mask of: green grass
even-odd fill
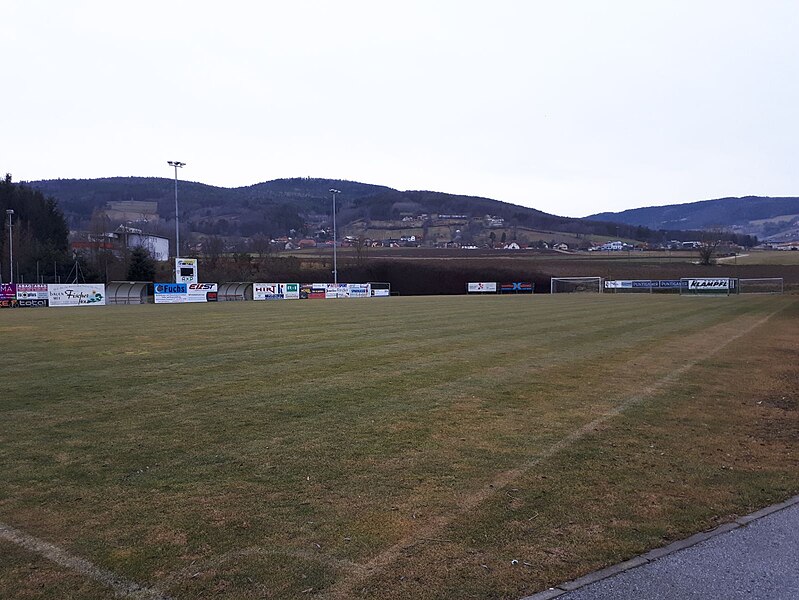
[[[568,295],[524,297],[453,297],[4,311],[1,315],[3,392],[0,417],[0,459],[4,467],[0,498],[0,521],[59,545],[129,579],[155,585],[177,598],[337,597],[518,597],[795,493],[799,487],[795,438],[799,301],[789,297],[680,298]],[[23,591],[33,598],[104,597],[91,585],[53,567],[33,591],[26,583],[26,567],[42,561],[0,540],[0,596]],[[604,413],[637,398],[626,410],[553,452],[552,446]],[[756,402],[787,397],[787,408]]]
[[[751,251],[743,255],[733,258],[725,259],[724,262],[728,264],[755,265],[782,265],[786,266],[799,265],[799,252],[795,251]]]

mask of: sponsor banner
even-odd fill
[[[730,278],[703,278],[699,279],[687,279],[688,284],[687,286],[689,290],[712,291],[716,290],[725,291],[730,289]]]
[[[16,290],[17,306],[22,307],[45,307],[49,305],[48,296],[48,289],[47,284],[16,284]]]
[[[624,289],[637,288],[652,289],[659,288],[663,289],[678,288],[686,286],[688,282],[681,282],[681,280],[606,280],[604,284],[606,289]]]
[[[687,283],[680,280],[658,280],[658,287],[663,288],[677,288],[686,287]]]
[[[389,297],[390,295],[390,290],[388,289],[379,289],[371,288],[371,293],[372,297]]]
[[[0,300],[4,301],[9,300],[16,300],[16,284],[2,283],[0,286]]]
[[[347,284],[347,291],[348,297],[353,298],[363,298],[370,297],[370,284]]]
[[[48,300],[48,289],[47,284],[16,284],[16,298],[19,300]]]
[[[285,299],[300,299],[300,284],[295,283],[280,284],[283,285],[283,293]]]
[[[339,297],[339,287],[335,284],[325,284],[325,299],[329,299],[333,298],[334,299]],[[345,289],[346,291],[346,286]]]
[[[45,307],[49,306],[49,300],[45,299],[26,299],[24,300],[17,300],[17,306],[19,307],[26,308],[24,307],[30,308]]]
[[[154,303],[184,303],[188,301],[188,284],[184,283],[156,283],[154,286]]]
[[[215,302],[218,298],[218,283],[190,283],[187,285],[186,302],[190,303],[199,302]]]
[[[279,283],[253,283],[253,300],[263,301],[264,300],[280,300],[284,299],[284,293]]]
[[[502,283],[500,286],[500,292],[505,293],[533,293],[533,282],[513,282],[511,283]]]
[[[303,284],[301,287],[301,297],[309,299],[324,299],[326,296],[326,283],[313,283],[311,284]]]
[[[497,289],[497,285],[496,282],[469,282],[467,285],[467,291],[470,293],[496,293]]]
[[[49,306],[102,306],[106,305],[105,284],[48,284],[48,294]]]
[[[0,308],[11,308],[17,306],[16,291],[16,284],[0,284]]]

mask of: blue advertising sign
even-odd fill
[[[188,285],[185,283],[154,283],[155,303],[184,303],[188,301]]]

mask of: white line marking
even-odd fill
[[[149,588],[123,578],[109,571],[99,567],[87,560],[74,555],[55,545],[28,534],[6,524],[0,523],[0,539],[6,540],[32,552],[36,553],[53,562],[90,578],[112,589],[116,597],[134,600],[172,600],[154,588]]]

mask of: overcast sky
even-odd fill
[[[0,169],[19,180],[118,176],[173,176],[166,160],[185,161],[181,178],[228,187],[299,176],[347,179],[404,189],[423,189],[486,196],[568,216],[739,195],[799,195],[799,34],[799,2],[770,0],[667,1],[469,0],[200,2],[111,2],[0,0],[3,24],[0,45],[3,84],[0,93]]]

